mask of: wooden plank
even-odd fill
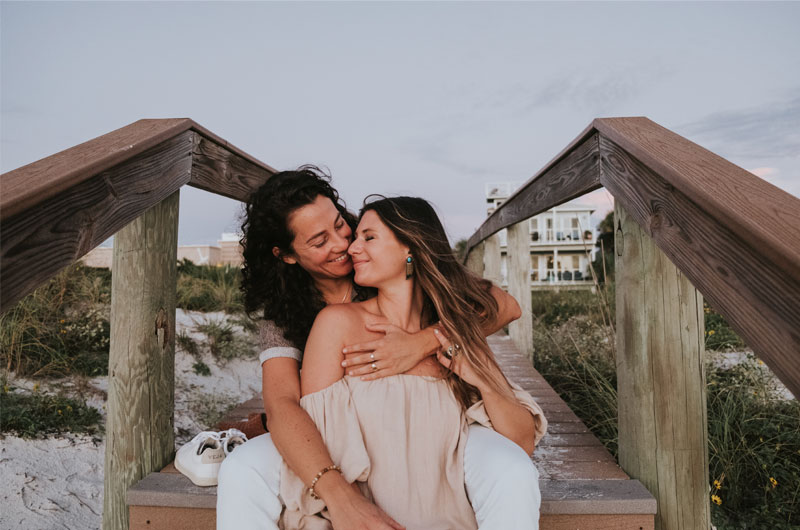
[[[602,444],[592,433],[553,433],[548,431],[539,443],[546,446],[602,446]]]
[[[554,461],[592,462],[603,461],[616,462],[610,453],[603,446],[549,446],[536,451],[533,456],[534,462],[545,461],[543,460]],[[550,424],[547,425],[549,430]]]
[[[196,486],[186,477],[179,473],[154,472],[147,475],[127,492],[127,504],[133,506],[159,506],[185,508],[209,508],[213,509],[216,505],[217,491],[217,486],[206,487]]]
[[[484,248],[484,260],[485,266],[484,273],[484,277],[493,283],[498,286],[502,286],[501,259],[501,250],[499,234],[494,234],[488,238],[483,242]]]
[[[128,514],[126,499],[128,488],[150,473],[161,469],[172,460],[174,451],[174,365],[179,191],[178,190],[118,232],[114,242],[111,311],[111,339],[109,353],[109,365],[104,488],[103,529],[128,529]]]
[[[540,530],[650,530],[654,528],[653,516],[641,514],[629,515],[548,515],[541,515],[539,526]]]
[[[81,257],[139,216],[146,210],[169,196],[190,180],[192,132],[188,131],[164,141],[117,166],[102,172],[39,204],[18,215],[3,221],[0,227],[0,266],[3,272],[3,288],[0,294],[0,311],[4,312],[20,299],[63,268]]]
[[[529,180],[497,209],[468,240],[467,248],[471,248],[491,235],[501,230],[600,187],[599,155],[597,135],[590,126],[559,155]]]
[[[476,275],[480,277],[484,277],[484,249],[483,245],[479,245],[469,250],[465,263],[466,267]]]
[[[609,514],[654,514],[657,508],[656,502],[643,485],[637,480],[579,480],[573,481],[541,480],[540,485],[542,496],[541,513],[543,517],[550,514],[590,514],[594,515]]]
[[[521,353],[528,358],[532,359],[533,348],[532,327],[532,306],[530,276],[530,244],[529,225],[526,219],[508,228],[507,247],[508,291],[517,301],[521,310],[521,317],[509,324],[508,329],[513,342]],[[526,384],[520,383],[522,387],[527,389]]]
[[[192,174],[189,185],[237,200],[245,202],[253,191],[262,185],[276,171],[262,163],[255,163],[250,159],[200,134],[194,135]]]
[[[168,140],[189,130],[193,123],[189,118],[174,119],[140,120],[121,128],[9,172],[2,175],[2,197],[0,201],[0,220],[5,220],[64,192],[88,179],[123,163]]]
[[[660,528],[709,528],[710,510],[708,499],[708,470],[706,404],[704,364],[704,327],[702,298],[687,279],[658,248],[633,217],[617,202],[615,209],[616,239],[616,326],[617,392],[619,423],[619,463],[632,477],[641,481],[657,499],[659,508],[655,525]]]
[[[212,508],[199,509],[195,508],[179,508],[156,506],[129,506],[130,530],[216,530],[216,510]]]
[[[800,200],[740,167],[646,118],[607,118],[594,120],[593,125],[601,133],[689,198],[720,225],[726,227],[748,245],[756,248],[770,261],[795,278],[800,278]]]
[[[601,181],[634,220],[726,320],[789,389],[795,396],[800,394],[800,277],[792,277],[761,253],[760,248],[753,248],[736,233],[702,209],[689,198],[609,139],[602,137],[600,141],[603,168]]]

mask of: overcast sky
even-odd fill
[[[367,193],[421,195],[432,201],[443,217],[452,240],[469,236],[485,218],[484,183],[527,180],[597,117],[644,115],[800,197],[800,3],[290,3],[77,3],[3,2],[0,6],[1,101],[0,170],[8,171],[143,118],[189,117],[255,157],[281,170],[309,162],[328,167],[350,208],[357,210]],[[215,243],[221,232],[237,230],[240,203],[185,186],[181,191],[179,243]],[[608,194],[600,192],[579,201],[596,205],[599,215],[608,209]]]

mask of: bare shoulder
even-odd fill
[[[341,363],[344,357],[342,350],[347,339],[359,325],[360,320],[356,309],[349,307],[354,304],[340,304],[325,307],[317,316],[310,332],[304,353],[301,378],[301,394],[305,395],[323,389],[342,378],[344,373]]]

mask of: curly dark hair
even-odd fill
[[[284,252],[292,253],[291,244],[295,236],[288,227],[287,221],[290,214],[297,209],[311,203],[320,195],[331,200],[346,222],[354,229],[356,225],[356,217],[347,210],[337,191],[330,184],[330,176],[314,165],[305,165],[293,170],[280,172],[269,178],[267,182],[252,193],[246,205],[242,225],[243,268],[240,288],[243,294],[245,311],[250,315],[260,311],[264,318],[272,321],[283,330],[285,338],[302,350],[316,316],[326,304],[322,295],[308,272],[298,265],[289,265],[272,253],[273,246]]]

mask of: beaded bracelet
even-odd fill
[[[333,464],[324,468],[320,471],[317,474],[313,480],[307,490],[310,496],[314,499],[321,499],[315,492],[314,488],[319,479],[327,472],[333,470],[338,471],[341,475],[342,469],[337,465]]]

